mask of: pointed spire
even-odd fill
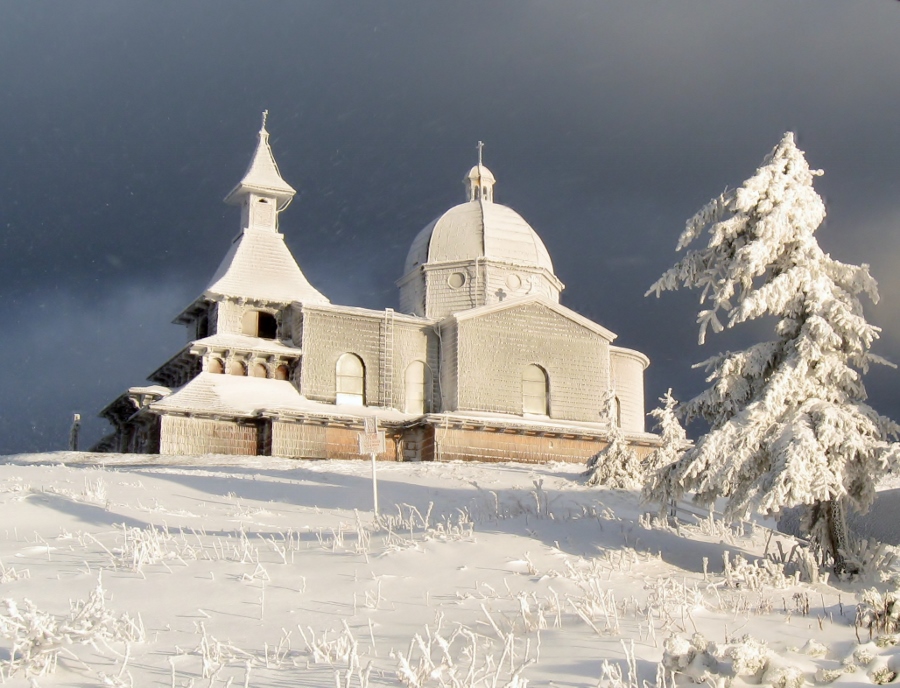
[[[249,166],[244,176],[225,199],[226,203],[237,205],[243,204],[246,197],[251,194],[277,199],[278,209],[282,210],[287,206],[296,192],[281,176],[268,141],[269,136],[266,126],[268,110],[262,112],[262,123],[258,136],[258,144]]]
[[[463,182],[467,189],[468,199],[470,201],[480,200],[484,202],[493,202],[493,186],[495,182],[495,178],[488,168],[483,165],[483,153],[484,143],[480,140],[477,145],[478,159],[477,165],[472,168],[463,180]]]

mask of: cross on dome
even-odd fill
[[[478,154],[478,164],[472,168],[464,179],[463,182],[467,189],[469,201],[493,202],[493,186],[495,182],[495,178],[491,171],[483,165],[483,153],[484,143],[479,140],[476,147]]]

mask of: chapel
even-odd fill
[[[239,231],[205,290],[173,320],[187,329],[187,345],[148,376],[152,384],[130,388],[100,411],[115,429],[95,449],[115,452],[264,455],[299,458],[359,458],[358,433],[374,418],[387,439],[382,459],[407,461],[456,460],[547,462],[584,460],[606,446],[612,429],[618,426],[640,455],[653,449],[657,437],[645,431],[643,374],[650,361],[643,353],[614,345],[616,334],[560,304],[563,287],[540,236],[516,211],[495,201],[495,177],[480,159],[464,177],[464,201],[439,215],[414,236],[399,281],[399,309],[374,310],[334,304],[307,280],[280,232],[280,216],[296,193],[281,175],[269,143],[265,117],[248,170],[224,201],[241,209]]]

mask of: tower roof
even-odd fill
[[[254,193],[277,198],[279,202],[279,209],[283,209],[290,201],[297,192],[282,178],[268,141],[269,134],[265,127],[268,112],[264,110],[262,118],[262,125],[258,135],[258,144],[245,175],[225,198],[226,203],[237,205],[241,204],[243,197],[250,193]]]
[[[222,296],[236,298],[249,298],[286,303],[296,301],[310,303],[329,303],[328,299],[309,283],[284,241],[284,237],[281,233],[246,229],[234,242],[206,289],[205,294],[209,296]]]
[[[207,297],[247,298],[286,303],[295,301],[313,303],[329,303],[328,299],[309,283],[290,251],[271,214],[255,216],[252,209],[245,213],[244,226],[203,293]],[[250,165],[243,179],[225,199],[230,203],[241,203],[244,197],[251,193],[277,200],[280,209],[287,205],[295,192],[281,177],[268,142],[268,133],[265,127],[266,115],[264,111],[262,126],[259,133],[259,142]],[[262,208],[271,208],[263,198],[249,205]]]

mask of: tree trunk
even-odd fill
[[[845,554],[848,550],[849,536],[844,513],[844,506],[841,498],[831,500],[815,502],[810,509],[808,525],[808,530],[811,540],[828,553],[833,559],[833,572],[839,576],[858,574],[858,568],[849,562]]]

